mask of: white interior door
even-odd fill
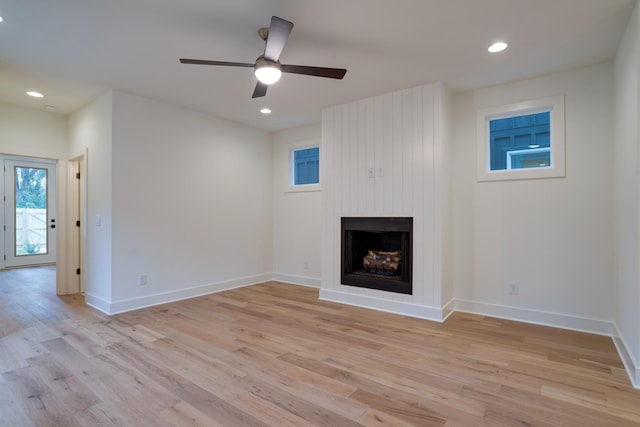
[[[56,211],[56,166],[54,161],[39,160],[27,161],[6,159],[4,163],[5,176],[4,197],[5,234],[5,258],[4,263],[5,267],[29,266],[56,263],[56,236],[57,232]]]

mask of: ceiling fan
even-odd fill
[[[264,54],[259,56],[254,63],[244,63],[180,58],[180,62],[184,64],[232,66],[237,67],[253,67],[258,81],[253,93],[252,98],[262,97],[266,95],[268,86],[278,81],[282,72],[337,79],[342,79],[346,73],[347,69],[281,64],[279,58],[293,27],[293,23],[273,15],[269,26],[258,29],[259,36],[265,41],[265,47]]]

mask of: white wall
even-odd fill
[[[322,209],[322,192],[318,189],[311,191],[291,191],[289,187],[289,155],[291,149],[321,144],[321,124],[317,124],[285,130],[273,133],[273,182],[272,186],[273,196],[273,264],[274,278],[277,280],[317,287],[320,287]]]
[[[16,106],[0,102],[0,153],[5,154],[55,159],[66,159],[68,134],[67,129],[67,116],[52,112],[42,111]]]
[[[449,277],[444,270],[447,260],[447,229],[449,190],[448,141],[444,140],[450,123],[446,90],[441,83],[433,83],[323,110],[322,149],[321,164],[323,184],[323,247],[321,297],[327,299],[439,320],[446,314],[442,302],[451,294],[451,286],[442,283]],[[382,216],[413,217],[413,295],[408,295],[342,285],[340,277],[340,222],[342,216]],[[375,177],[368,176],[371,168],[375,170]]]
[[[86,302],[108,313],[112,295],[111,289],[112,279],[111,271],[112,201],[112,126],[113,92],[107,92],[69,117],[69,158],[86,155],[85,163],[88,173],[86,178],[87,196],[85,247],[86,252],[84,277],[85,281],[85,296]],[[97,215],[101,217],[101,226],[96,226]]]
[[[112,289],[112,312],[213,292],[217,290],[269,280],[272,276],[272,193],[271,143],[268,133],[181,108],[120,92],[113,92],[113,118]],[[147,274],[147,286],[137,285],[139,274]]]
[[[459,309],[609,334],[613,313],[613,211],[612,207],[613,71],[611,62],[585,68],[454,95],[453,101],[454,127],[453,173],[454,285]],[[553,95],[565,95],[566,137],[566,178],[494,182],[476,182],[476,109],[501,105]],[[519,296],[508,296],[507,285],[511,281],[519,283]]]
[[[272,253],[271,143],[267,133],[191,111],[114,90],[105,94],[70,117],[70,158],[87,155],[87,213],[85,277],[87,303],[111,313],[193,296],[271,279]],[[147,274],[147,285],[138,286],[139,274]]]
[[[638,120],[640,112],[640,94],[639,90],[640,68],[640,34],[638,26],[640,10],[636,4],[618,50],[615,62],[615,134],[614,147],[615,223],[615,254],[616,258],[615,303],[615,321],[619,330],[619,338],[624,349],[628,353],[626,362],[638,387],[640,385],[640,283],[638,265],[640,259],[638,227],[639,215],[638,207],[640,186],[638,180],[639,160],[638,156],[639,136]]]

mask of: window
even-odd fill
[[[290,186],[298,186],[319,184],[319,147],[317,146],[291,150],[290,182]]]
[[[564,176],[564,99],[561,95],[554,97],[480,110],[477,117],[478,153],[477,177],[479,181],[560,177]]]
[[[550,138],[549,133],[550,111],[539,113],[529,114],[512,117],[489,120],[490,156],[490,170],[505,170],[535,167],[544,167],[550,165]]]

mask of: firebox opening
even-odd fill
[[[412,270],[412,218],[384,217],[343,217],[342,222],[342,284],[407,294],[412,294],[411,274]]]

